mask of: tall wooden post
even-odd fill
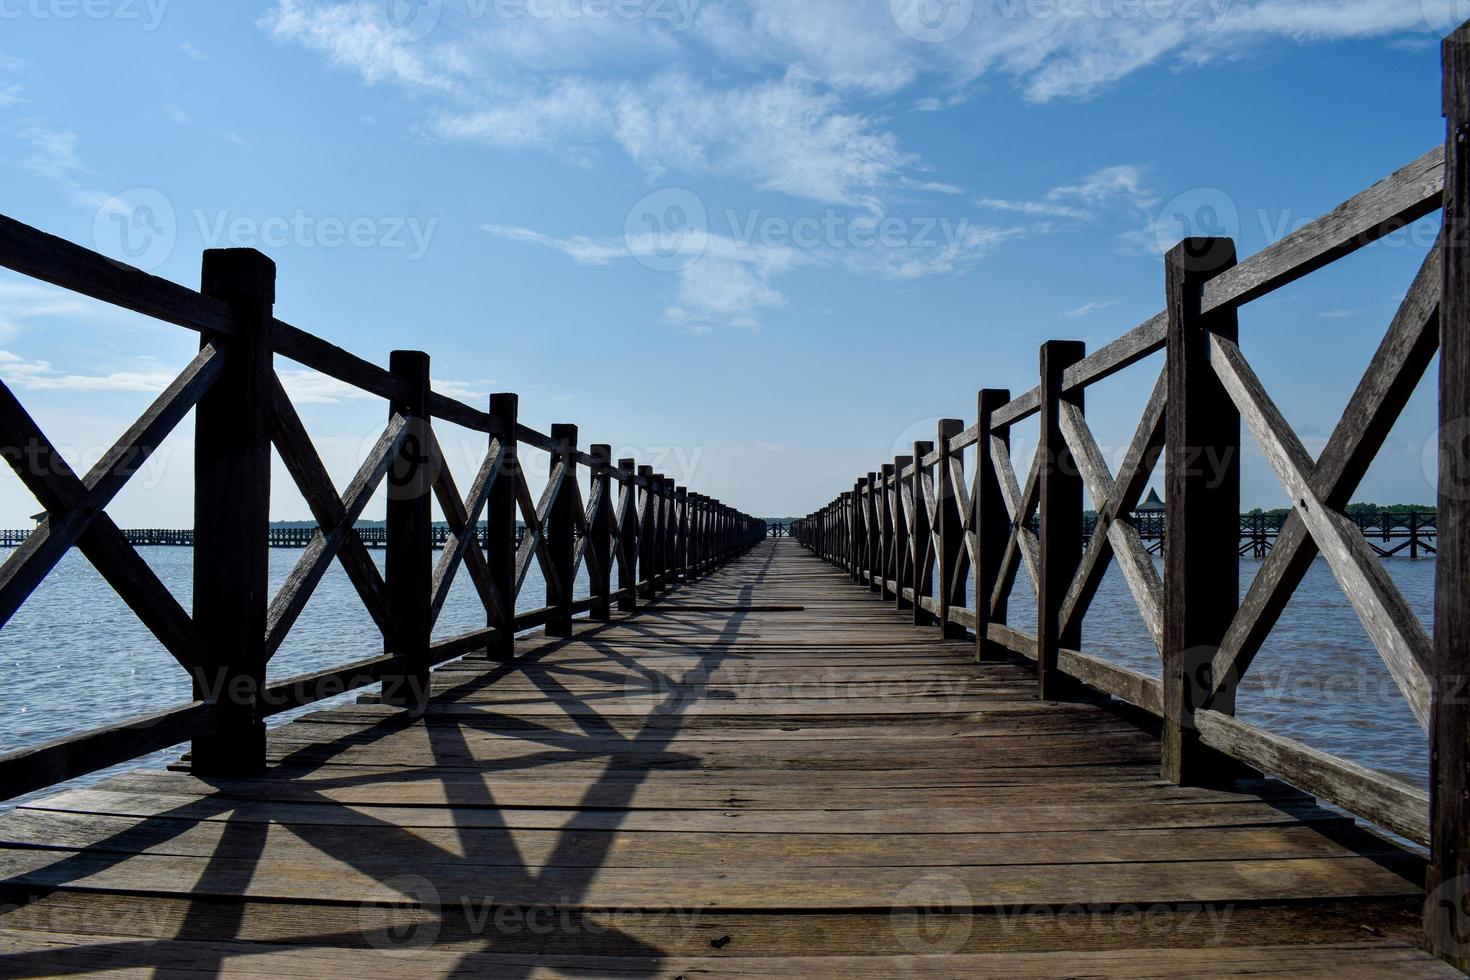
[[[208,250],[203,258],[202,293],[229,303],[234,311],[235,332],[227,337],[204,335],[201,344],[215,343],[225,352],[226,367],[196,408],[195,492],[194,617],[207,659],[195,681],[195,697],[216,703],[222,711],[218,731],[193,739],[191,766],[196,775],[247,776],[265,770],[265,726],[259,698],[267,670],[264,647],[268,602],[268,543],[271,464],[270,421],[273,360],[270,334],[275,296],[275,265],[267,256],[250,249]]]
[[[565,478],[550,507],[547,522],[546,541],[551,565],[559,582],[559,588],[547,581],[547,603],[556,609],[545,627],[545,635],[552,637],[564,638],[573,636],[572,607],[574,588],[575,530],[575,499],[572,490],[576,477],[576,460],[579,431],[576,425],[554,423],[550,433],[553,446],[550,460],[551,472],[555,473],[558,467],[565,466]]]
[[[676,557],[675,552],[677,533],[677,515],[675,503],[675,485],[673,479],[662,475],[661,480],[663,502],[662,506],[663,522],[662,530],[663,554],[661,565],[663,576],[663,588],[672,588],[676,581]]]
[[[518,394],[500,393],[491,395],[489,417],[490,439],[501,443],[505,453],[501,471],[489,493],[486,506],[486,555],[490,578],[502,600],[507,618],[501,622],[492,611],[487,624],[497,630],[496,638],[488,651],[490,659],[504,662],[514,659],[515,640],[517,528],[517,484],[523,478],[518,456],[517,430],[518,422]]]
[[[978,395],[978,424],[979,438],[976,458],[977,470],[973,500],[977,545],[977,564],[973,571],[976,596],[976,660],[983,661],[989,648],[989,626],[993,623],[1003,626],[1007,621],[1007,608],[1003,602],[992,612],[991,600],[998,585],[1009,541],[1012,524],[997,471],[994,444],[999,441],[1009,455],[1010,433],[1008,428],[997,428],[993,423],[994,412],[1011,401],[1011,391],[1003,389],[984,389]]]
[[[1060,416],[1064,400],[1081,409],[1083,402],[1082,391],[1063,394],[1062,382],[1065,369],[1085,357],[1085,345],[1074,341],[1050,341],[1042,346],[1040,361],[1041,382],[1040,467],[1040,512],[1041,526],[1038,604],[1038,696],[1043,700],[1068,700],[1076,697],[1080,686],[1060,670],[1058,663],[1061,648],[1077,649],[1081,644],[1081,628],[1077,625],[1064,632],[1060,628],[1063,604],[1082,559],[1084,534],[1083,483],[1080,470],[1062,434]]]
[[[638,571],[641,530],[638,509],[637,467],[634,458],[619,459],[618,466],[621,479],[620,504],[620,531],[618,541],[618,586],[620,594],[618,605],[620,611],[632,613],[637,610],[638,592]]]
[[[392,629],[386,651],[395,658],[394,668],[383,675],[382,703],[418,710],[427,702],[429,683],[429,649],[432,626],[431,603],[433,561],[432,492],[434,461],[432,457],[431,420],[428,409],[430,386],[430,358],[425,352],[395,350],[390,356],[390,369],[401,388],[401,396],[390,405],[390,411],[408,419],[407,434],[388,474],[387,527],[386,580]]]
[[[656,590],[661,592],[668,587],[669,553],[669,528],[668,483],[667,478],[661,474],[653,475],[655,519],[654,541]]]
[[[1470,454],[1466,454],[1470,428],[1470,26],[1464,26],[1444,41],[1444,111],[1447,127],[1441,332],[1438,543],[1431,715],[1432,766],[1431,771],[1432,843],[1425,922],[1429,947],[1461,971],[1470,973],[1470,597],[1465,588],[1470,579]]]
[[[883,567],[881,557],[881,535],[880,512],[881,489],[877,472],[869,472],[867,476],[863,511],[865,539],[866,570],[868,574],[867,586],[871,593],[882,593]]]
[[[590,496],[598,501],[588,523],[589,539],[586,544],[591,592],[596,601],[589,613],[592,621],[607,622],[611,619],[612,566],[613,484],[611,473],[613,449],[610,445],[596,444],[591,447],[590,454],[595,462],[590,475]]]
[[[1240,509],[1240,463],[1241,421],[1238,411],[1210,365],[1209,334],[1238,339],[1238,320],[1233,308],[1203,316],[1201,306],[1204,283],[1237,263],[1234,242],[1223,238],[1191,238],[1179,244],[1166,255],[1167,304],[1169,317],[1167,366],[1166,505],[1163,654],[1164,703],[1162,777],[1178,783],[1204,781],[1212,775],[1210,762],[1194,731],[1194,712],[1204,707],[1233,711],[1230,691],[1211,705],[1204,701],[1212,689],[1211,662],[1239,607],[1238,517]]]
[[[912,611],[914,623],[917,627],[934,623],[934,616],[925,608],[923,599],[933,595],[932,549],[932,529],[924,478],[926,468],[923,461],[935,449],[931,442],[914,442],[914,470],[911,483],[914,511],[910,534],[912,554],[911,586],[913,591]]]
[[[688,488],[680,486],[675,489],[676,532],[675,541],[675,578],[689,581],[690,503]]]
[[[963,421],[950,419],[938,422],[936,444],[941,456],[933,478],[937,502],[936,513],[939,542],[936,560],[938,571],[937,593],[939,608],[939,624],[944,637],[963,638],[967,635],[963,627],[950,621],[950,609],[966,604],[964,581],[957,581],[966,530],[951,475],[952,466],[958,462],[962,467],[962,456],[951,451],[950,442],[964,431]]]
[[[878,501],[878,515],[881,538],[878,545],[879,560],[877,565],[882,568],[880,594],[884,602],[894,602],[894,589],[891,584],[898,581],[898,574],[894,569],[894,561],[898,553],[894,548],[894,463],[883,463],[883,468],[878,477],[879,494]]]
[[[651,600],[655,598],[657,590],[657,492],[653,467],[640,465],[637,472],[641,491],[641,500],[639,546],[639,579],[642,597]]]
[[[690,491],[687,500],[687,533],[685,579],[686,583],[693,583],[702,576],[702,526],[703,506],[701,494]]]
[[[895,474],[893,491],[895,495],[895,523],[893,552],[895,591],[894,601],[897,609],[902,611],[911,605],[904,596],[905,587],[911,587],[906,574],[910,562],[911,548],[909,521],[904,501],[905,471],[913,462],[912,457],[896,456],[893,465]]]

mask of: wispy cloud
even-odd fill
[[[24,279],[0,279],[0,341],[12,338],[27,328],[45,324],[57,319],[108,318],[116,316],[116,310],[66,291]]]
[[[29,359],[5,350],[0,350],[0,375],[6,382],[22,389],[87,392],[103,392],[107,391],[159,393],[176,377],[174,373],[155,370],[122,370],[101,374],[64,373],[58,370],[48,361]]]
[[[1118,300],[1108,300],[1106,301],[1095,301],[1086,303],[1076,308],[1064,312],[1061,316],[1071,319],[1078,319],[1085,318],[1118,305]]]
[[[667,321],[700,334],[724,325],[759,332],[762,312],[786,306],[789,299],[775,286],[777,280],[800,269],[821,268],[868,278],[902,281],[959,272],[979,262],[1006,240],[1024,234],[1024,230],[978,227],[961,222],[947,224],[922,246],[876,241],[858,247],[841,240],[812,245],[776,244],[713,232],[686,237],[671,245],[653,233],[628,235],[622,238],[558,237],[521,227],[492,224],[482,225],[482,230],[504,239],[550,248],[585,266],[603,266],[626,259],[663,264],[677,275],[676,297],[662,312]]]
[[[186,40],[180,44],[180,50],[191,60],[198,62],[202,62],[208,60],[208,55],[192,42]]]
[[[426,136],[503,147],[542,148],[582,163],[613,147],[655,176],[672,171],[729,176],[806,200],[872,206],[910,174],[918,161],[898,140],[885,117],[854,105],[925,86],[908,104],[916,111],[938,111],[967,101],[993,77],[1007,80],[1033,101],[1087,98],[1136,71],[1157,64],[1181,68],[1248,54],[1265,40],[1302,44],[1346,38],[1426,36],[1435,30],[1437,7],[1450,14],[1456,0],[1180,0],[1109,6],[1109,16],[1097,16],[1070,4],[982,3],[947,43],[923,44],[906,35],[891,0],[709,0],[689,6],[687,17],[586,17],[545,7],[545,16],[501,17],[491,7],[443,8],[441,23],[416,43],[399,43],[372,20],[373,5],[347,0],[276,0],[260,22],[273,37],[317,52],[336,68],[356,73],[368,85],[393,85],[424,101]]]

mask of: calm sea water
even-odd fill
[[[1427,739],[1324,559],[1316,560],[1240,685],[1236,714],[1241,719],[1332,754],[1427,785],[1429,760]],[[1112,565],[1084,623],[1083,651],[1155,677],[1160,674],[1160,658],[1121,574]],[[1428,633],[1433,631],[1435,564],[1432,559],[1389,559],[1383,564]],[[1035,632],[1035,595],[1023,571],[1012,594],[1009,621],[1028,632]],[[1241,559],[1241,596],[1262,567],[1260,560]]]
[[[188,701],[191,690],[186,675],[83,558],[74,552],[63,561],[0,635],[0,751],[9,751]],[[1312,568],[1242,686],[1237,713],[1245,720],[1348,759],[1423,782],[1427,779],[1428,743],[1324,561]],[[271,667],[271,677],[280,678],[344,664],[379,653],[375,628],[344,573],[334,564]],[[1084,650],[1125,666],[1157,676],[1160,662],[1120,574],[1111,569],[1085,622]],[[1428,630],[1432,629],[1434,561],[1390,560],[1385,565]],[[437,627],[436,639],[482,628],[485,615],[471,584],[461,571]],[[141,548],[140,552],[185,607],[189,609],[193,551],[180,548]],[[1023,574],[1012,597],[1011,622],[1030,631],[1035,617],[1034,596]],[[271,552],[271,583],[278,589],[301,554],[295,550]],[[544,585],[534,565],[518,604],[523,611],[544,605]],[[160,766],[178,757],[172,749],[122,767]],[[1243,588],[1259,570],[1261,562],[1246,560],[1242,567]],[[304,711],[358,697],[352,692]],[[577,596],[587,595],[585,573],[577,584]],[[81,779],[78,784],[95,783],[112,772]],[[288,722],[297,712],[274,718],[272,724]]]
[[[0,752],[7,752],[190,701],[192,688],[186,674],[82,555],[73,550],[65,557],[0,634]],[[339,666],[382,654],[380,635],[346,574],[334,562],[270,666],[272,681]],[[433,636],[443,639],[484,628],[487,617],[472,584],[462,569],[456,576]],[[137,550],[186,609],[191,608],[193,549],[143,546]],[[140,767],[160,767],[178,759],[180,749],[170,749],[66,785],[91,785],[117,772]],[[517,603],[519,613],[545,606],[545,582],[534,562]],[[303,553],[298,550],[273,550],[270,554],[271,589],[278,591]],[[271,718],[272,728],[310,711],[356,699],[361,690]],[[574,585],[575,598],[590,594],[585,568]],[[372,552],[381,570],[385,553]],[[0,805],[2,810],[31,797]],[[1,562],[10,549],[0,549]]]

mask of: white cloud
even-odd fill
[[[105,374],[68,374],[57,371],[49,361],[28,359],[5,350],[0,350],[0,374],[8,384],[27,390],[47,390],[89,392],[115,391],[159,393],[175,378],[175,373],[152,370],[148,371],[118,371]]]
[[[180,46],[180,50],[190,59],[197,62],[207,61],[209,56],[192,42],[185,40]]]
[[[1106,301],[1095,301],[1086,303],[1074,309],[1064,312],[1061,316],[1071,319],[1079,319],[1091,316],[1104,310],[1114,307],[1119,303],[1116,299]]]
[[[484,224],[480,229],[494,235],[516,241],[541,245],[563,253],[583,265],[606,265],[616,260],[631,257],[631,251],[625,241],[601,241],[582,236],[574,236],[567,238],[556,238],[525,228],[495,224]]]
[[[276,373],[294,405],[328,405],[351,401],[377,400],[379,396],[310,369],[278,369]],[[470,402],[483,401],[488,395],[488,381],[471,383],[435,378],[431,380],[431,390],[448,397]]]
[[[21,163],[34,172],[43,176],[70,179],[87,172],[77,152],[78,136],[72,132],[51,129],[43,126],[31,126],[17,134],[30,151]]]
[[[918,43],[896,28],[887,0],[717,0],[718,16],[702,11],[695,31],[729,58],[744,52],[764,52],[773,63],[798,65],[837,87],[876,93],[895,93],[927,78],[959,92],[993,74],[1008,78],[1031,101],[1088,97],[1135,71],[1154,64],[1186,65],[1245,54],[1263,42],[1283,39],[1294,43],[1438,32],[1462,19],[1455,0],[1166,0],[1140,4],[1067,0],[1032,3],[1016,0],[976,3],[973,19],[959,36],[940,44]],[[915,106],[922,110],[942,109],[943,101],[930,95]]]
[[[902,281],[954,273],[976,264],[1007,239],[1024,234],[1024,230],[981,227],[947,219],[942,221],[915,221],[901,226],[908,239],[888,240],[871,230],[860,238],[852,225],[838,226],[848,230],[828,240],[797,244],[799,235],[779,244],[741,235],[736,227],[730,235],[712,232],[683,239],[676,254],[678,285],[674,301],[664,309],[664,319],[701,334],[722,325],[759,331],[761,313],[787,305],[788,299],[775,285],[776,280],[804,268],[821,268],[869,278]],[[625,259],[669,261],[653,234],[604,240],[583,236],[555,237],[522,227],[488,224],[481,229],[499,237],[552,249],[585,266],[603,266]]]
[[[660,4],[661,15],[588,17],[580,4],[539,6],[544,13],[500,16],[494,4],[444,5],[440,24],[414,43],[398,43],[369,19],[371,7],[352,0],[277,0],[260,22],[275,38],[319,52],[332,66],[356,73],[369,85],[394,85],[427,102],[430,135],[500,147],[542,147],[584,163],[604,144],[616,146],[653,175],[668,170],[738,176],[762,187],[822,202],[873,202],[915,162],[880,118],[851,108],[853,102],[926,86],[909,104],[918,111],[936,111],[965,101],[993,75],[1007,79],[1033,101],[1090,97],[1116,80],[1150,65],[1186,66],[1248,53],[1263,41],[1309,42],[1349,38],[1423,36],[1451,14],[1455,0],[1161,0],[1147,3],[999,0],[977,4],[969,27],[948,43],[920,44],[900,31],[888,0],[709,0],[694,4]]]
[[[22,95],[23,87],[19,82],[9,80],[3,76],[9,75],[13,76],[21,74],[26,66],[24,61],[17,58],[0,55],[0,108],[20,103],[25,100]]]
[[[1135,165],[1118,165],[1099,170],[1073,183],[1054,187],[1038,200],[1020,201],[983,196],[974,202],[979,207],[1038,219],[1031,232],[1050,233],[1059,227],[1099,221],[1105,217],[1111,222],[1130,226],[1116,237],[1120,249],[1128,253],[1152,255],[1157,251],[1155,225],[1161,198],[1148,182],[1145,168]]]
[[[0,279],[0,340],[9,339],[28,327],[34,325],[32,321],[60,318],[89,318],[110,317],[112,308],[90,301],[70,292],[24,279]]]

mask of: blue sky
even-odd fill
[[[950,415],[972,421],[978,387],[1031,387],[1041,341],[1071,337],[1099,346],[1162,308],[1162,250],[1186,232],[1234,234],[1246,256],[1441,142],[1438,38],[1470,11],[1452,0],[293,0],[0,0],[0,209],[7,215],[193,286],[204,247],[260,246],[279,262],[279,316],[383,364],[395,346],[428,349],[440,387],[479,405],[491,391],[517,390],[528,423],[579,422],[585,443],[606,442],[736,506],[765,515],[807,513]],[[0,275],[0,375],[81,465],[93,460],[192,355],[193,335]],[[1432,240],[1432,220],[1246,310],[1243,348],[1311,449],[1320,449]],[[284,362],[280,369],[340,486],[383,424],[382,406]],[[1432,500],[1433,391],[1423,388],[1359,496],[1384,502]],[[111,510],[122,525],[187,526],[192,505],[187,425]],[[1088,405],[1100,443],[1117,460],[1161,364],[1151,362],[1097,388]],[[1285,500],[1257,453],[1246,456],[1246,503],[1277,507]],[[37,506],[8,473],[0,480],[0,524],[21,526]],[[468,483],[480,444],[468,434],[445,432],[453,466]],[[278,473],[275,517],[302,518],[306,508]],[[1033,437],[1016,432],[1023,463]]]

